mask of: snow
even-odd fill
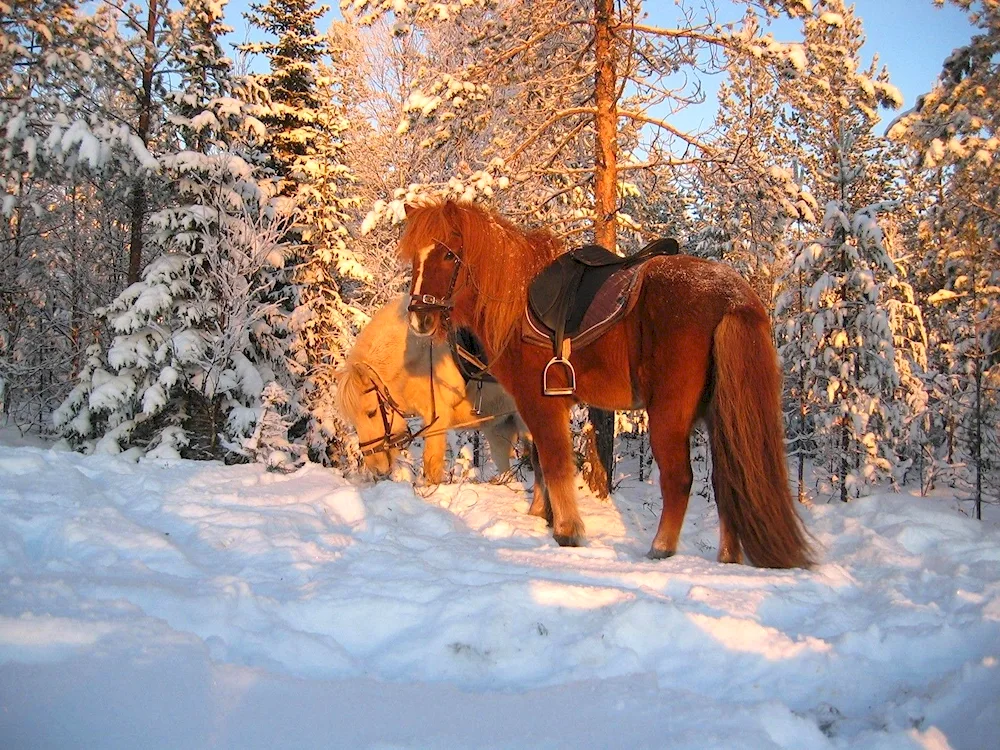
[[[270,473],[258,466],[81,455],[24,445],[0,449],[0,736],[8,748],[165,747],[525,748],[529,747],[978,748],[1000,728],[1000,528],[959,514],[953,501],[887,494],[802,511],[824,553],[814,571],[774,571],[716,564],[717,522],[708,503],[693,497],[677,557],[653,563],[643,556],[657,523],[656,485],[626,481],[611,502],[581,495],[590,541],[578,550],[556,547],[542,521],[526,515],[526,487],[464,482],[427,489],[398,482],[362,483],[311,464],[291,474]]]

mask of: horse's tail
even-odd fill
[[[712,448],[713,482],[720,520],[734,532],[748,558],[757,566],[775,568],[810,567],[814,562],[805,531],[795,509],[788,484],[781,404],[781,376],[766,317],[750,309],[728,312],[715,330],[713,347],[714,365],[714,384],[707,414]]]

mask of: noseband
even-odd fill
[[[411,294],[408,311],[417,313],[440,312],[446,330],[450,330],[450,315],[454,305],[453,297],[461,265],[461,258],[444,243],[437,243],[446,248],[453,264],[453,270],[447,290],[442,298],[429,294]]]
[[[411,430],[406,414],[393,398],[378,373],[370,365],[364,364],[371,376],[372,386],[362,393],[375,393],[385,433],[380,437],[358,443],[362,458],[381,453],[388,453],[392,450],[406,448],[430,429],[436,422],[438,418],[436,411],[436,398],[434,384],[433,349],[429,348],[430,369],[429,376],[432,412],[431,420],[415,433]],[[401,418],[405,427],[404,431],[393,434],[391,429],[393,412]]]
[[[363,392],[365,394],[375,392],[384,429],[384,434],[380,437],[358,443],[362,457],[366,457],[379,453],[407,447],[415,438],[406,419],[406,415],[394,400],[378,374],[372,367],[366,366],[371,376],[372,386]],[[405,426],[405,431],[392,434],[392,412],[401,417]]]

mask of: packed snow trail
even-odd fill
[[[715,563],[718,529],[713,507],[693,497],[676,558],[653,562],[643,558],[660,511],[656,487],[632,483],[607,503],[582,495],[589,544],[576,550],[557,547],[542,520],[526,515],[528,497],[522,485],[452,484],[418,491],[404,483],[353,484],[336,472],[312,465],[286,476],[259,467],[94,457],[24,447],[0,449],[0,746],[5,747],[680,747],[827,748],[988,747],[1000,730],[1000,528],[965,518],[946,501],[890,494],[802,511],[822,553],[816,570],[773,571]]]

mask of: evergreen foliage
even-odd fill
[[[998,268],[1000,10],[983,0],[945,0],[968,12],[973,37],[943,62],[940,81],[881,137],[876,134],[880,108],[899,106],[899,95],[876,60],[862,64],[862,24],[845,0],[746,0],[732,19],[690,0],[655,8],[638,0],[610,4],[601,0],[341,0],[343,19],[318,29],[327,9],[309,0],[264,0],[251,6],[253,75],[237,76],[223,46],[228,6],[217,0],[158,0],[126,6],[70,0],[0,1],[0,393],[5,423],[48,433],[54,420],[69,444],[85,450],[259,461],[285,471],[308,458],[344,465],[349,436],[331,407],[335,375],[361,324],[408,283],[393,254],[404,204],[430,194],[489,203],[521,223],[551,225],[573,246],[600,235],[626,253],[656,236],[677,235],[686,251],[730,262],[746,276],[771,310],[785,373],[786,437],[800,475],[800,497],[849,499],[885,482],[960,485],[978,506],[995,498],[1000,476],[1000,278]],[[700,100],[704,74],[721,75],[717,118],[704,130],[680,130],[674,113]],[[778,15],[801,18],[801,39],[779,43],[767,23]],[[642,413],[617,419],[637,435],[644,434]]]

